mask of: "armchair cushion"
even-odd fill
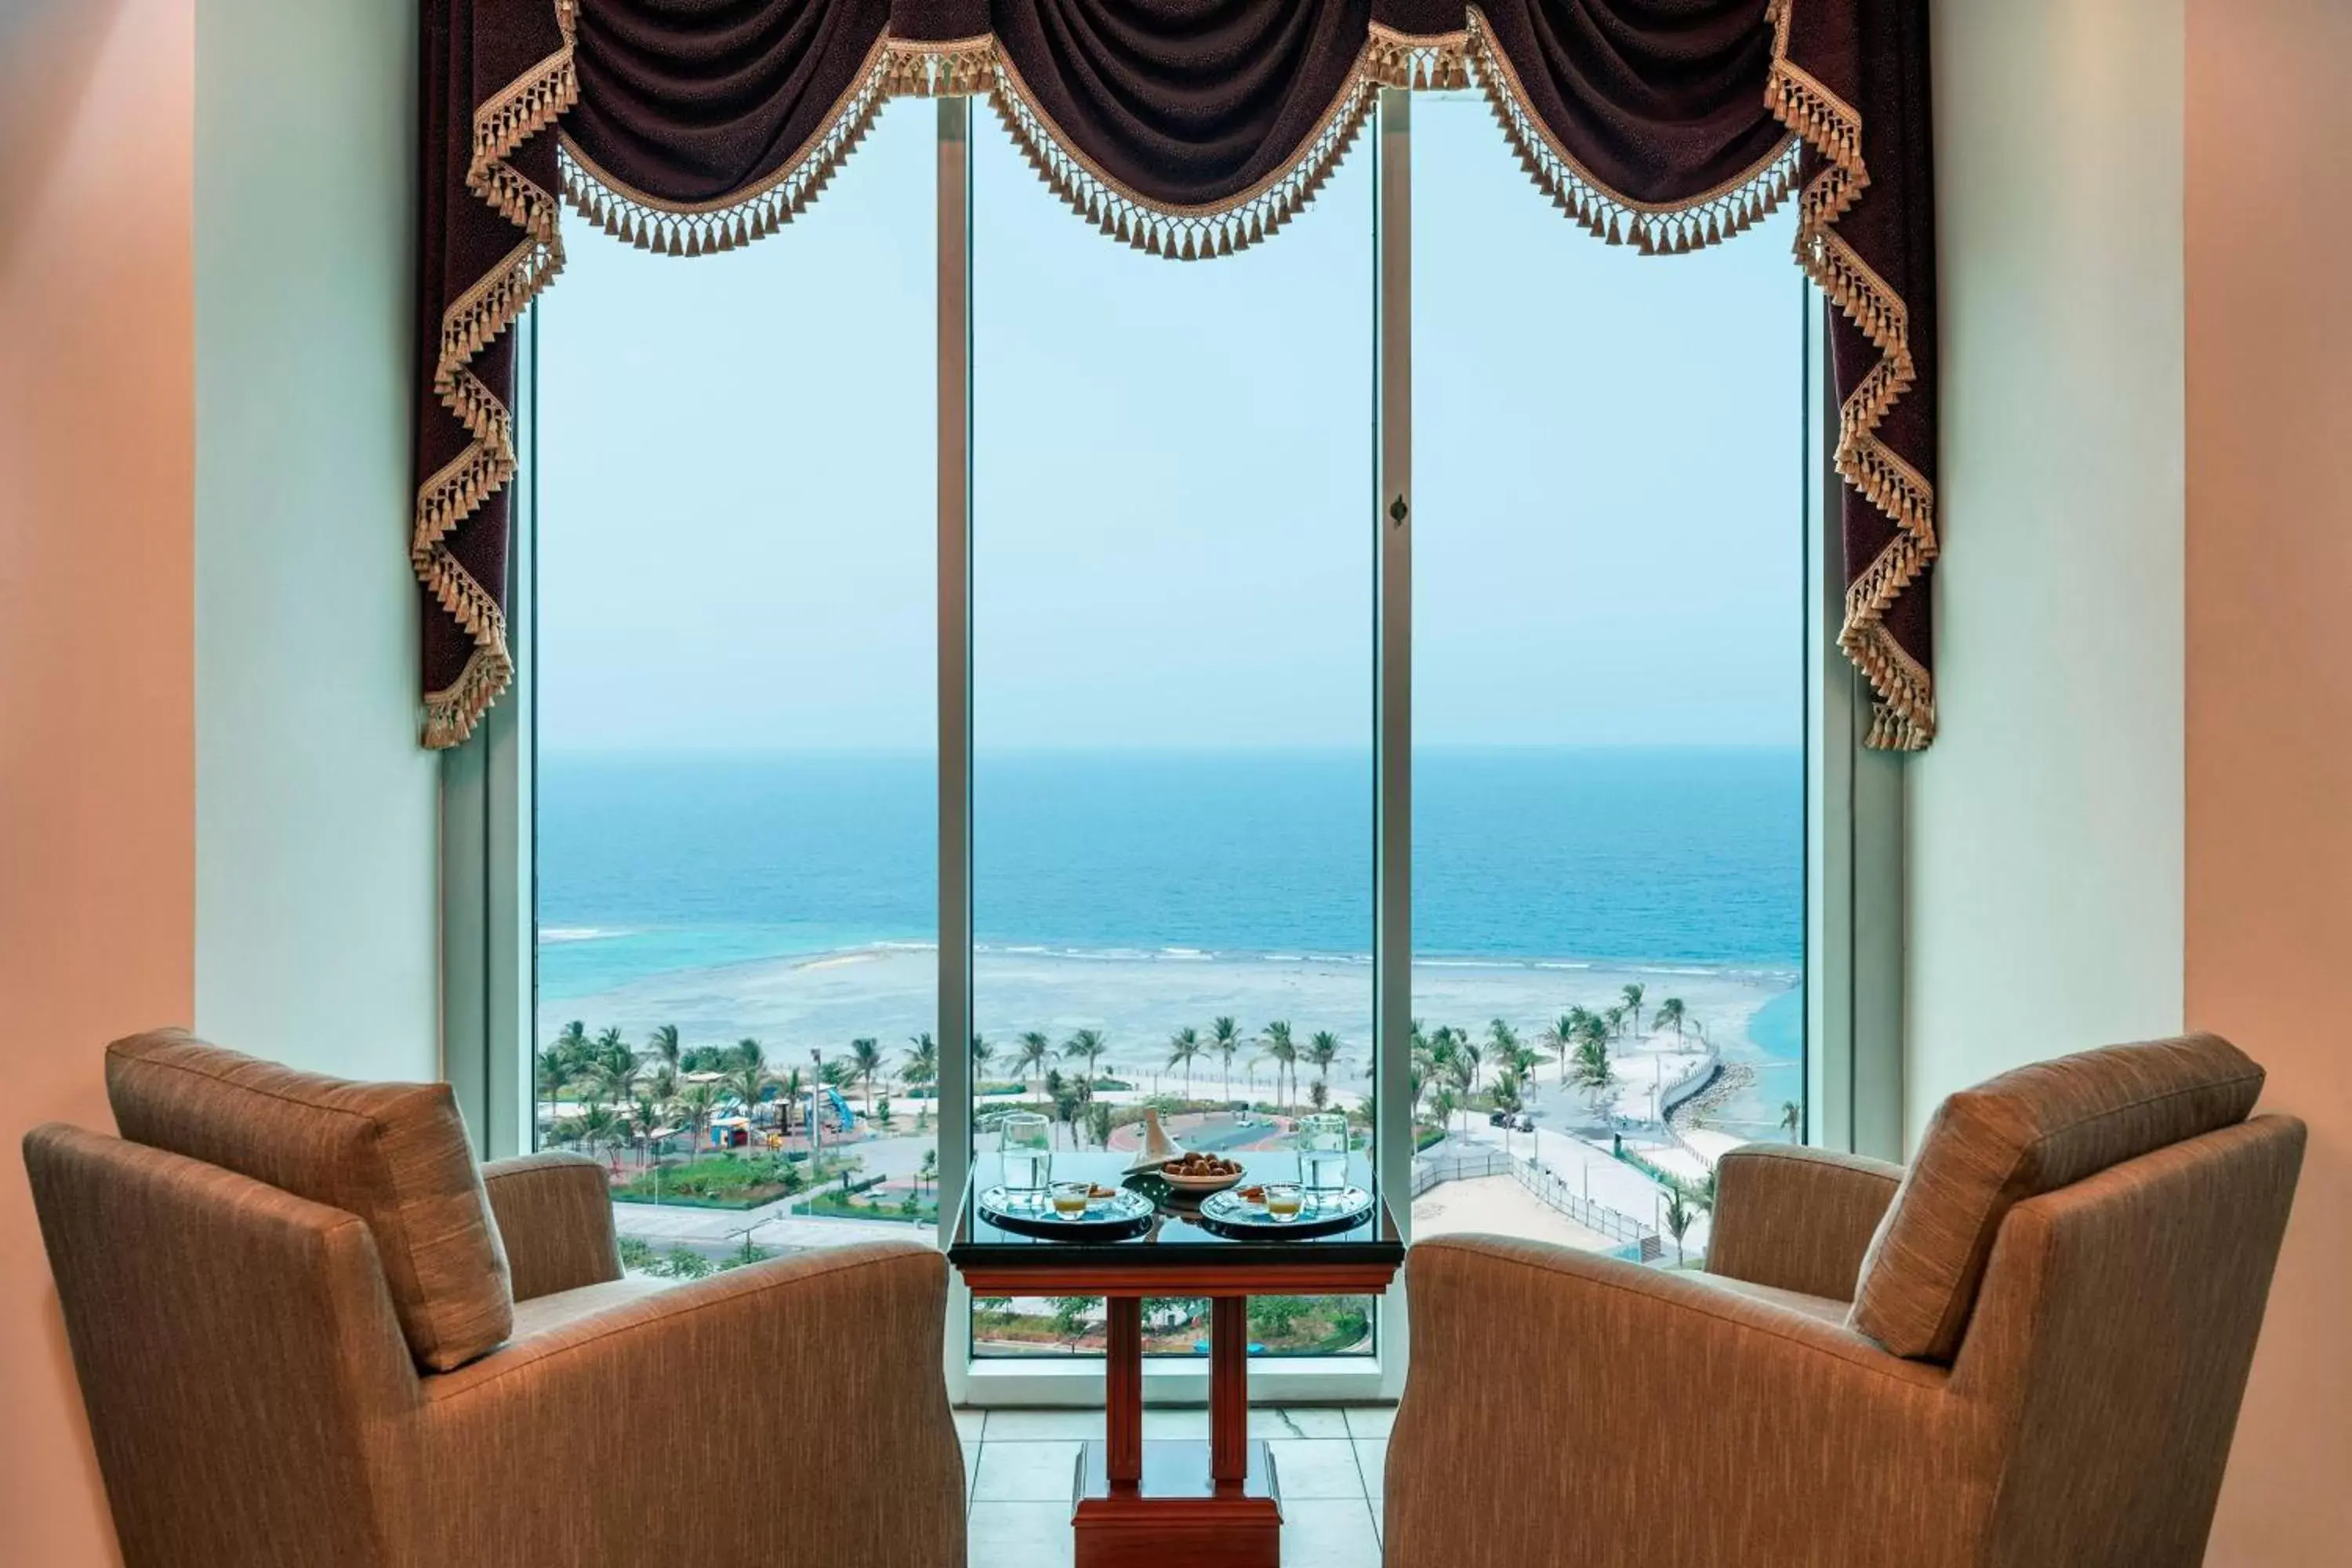
[[[2021,1068],[1943,1101],[1863,1262],[1850,1324],[1897,1355],[1948,1363],[1957,1355],[2001,1221],[2017,1203],[2073,1184],[2125,1161],[2246,1119],[2259,1095],[2264,1077],[2259,1067],[2218,1036],[2204,1035],[2094,1050]]]
[[[509,1265],[463,1121],[446,1084],[362,1084],[298,1071],[209,1045],[180,1030],[163,1030],[116,1041],[107,1050],[108,1093],[124,1138],[213,1164],[359,1217],[372,1232],[403,1335],[420,1366],[444,1372],[486,1353],[509,1337],[513,1315]]]
[[[513,1298],[518,1307],[516,1334],[522,1334],[520,1305],[538,1297],[622,1279],[608,1180],[604,1163],[582,1154],[547,1151],[491,1163],[480,1168],[491,1215],[509,1260]]]
[[[1864,1257],[1902,1181],[1903,1167],[1864,1157],[1799,1146],[1759,1142],[1727,1152],[1716,1167],[1718,1188],[1707,1267],[1715,1274],[1841,1303],[1840,1317],[1853,1296]]]

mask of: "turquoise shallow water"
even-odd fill
[[[541,760],[538,888],[542,933],[598,938],[545,942],[539,980],[547,997],[591,994],[649,973],[889,942],[929,942],[935,934],[935,783],[928,756],[552,756]],[[1801,950],[1801,766],[1794,751],[1423,752],[1415,772],[1414,946],[1423,956],[1560,958],[1795,968]],[[974,773],[974,921],[982,944],[1093,951],[1360,953],[1371,948],[1371,782],[1366,755],[1305,752],[982,755]]]

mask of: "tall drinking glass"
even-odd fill
[[[1052,1154],[1049,1119],[1034,1112],[1011,1112],[999,1121],[1003,1184],[1009,1193],[1039,1203],[1050,1179]]]
[[[1349,1138],[1348,1121],[1341,1113],[1316,1113],[1300,1119],[1298,1142],[1302,1185],[1311,1193],[1319,1194],[1338,1191],[1345,1187]]]

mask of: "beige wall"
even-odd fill
[[[404,563],[414,4],[289,7],[247,1],[144,0],[32,0],[0,10],[0,991],[10,1015],[0,1073],[0,1563],[94,1568],[116,1558],[16,1143],[26,1127],[51,1119],[109,1126],[100,1064],[105,1040],[156,1023],[193,1021],[222,1038],[307,1065],[364,1076],[433,1076],[438,1063],[436,763],[415,746],[415,595]]]
[[[103,1041],[135,1027],[189,1016],[193,984],[192,394],[190,214],[193,0],[33,0],[0,10],[0,990],[7,1015],[0,1048],[0,1563],[65,1568],[111,1561],[111,1541],[16,1144],[26,1127],[53,1118],[108,1126],[99,1066]]]
[[[1937,580],[1938,742],[1906,766],[1906,1120],[1914,1135],[1943,1094],[2019,1062],[2097,1043],[2174,1032],[2181,1021],[2182,822],[2182,649],[2181,0],[1973,0],[1933,8],[1942,337],[1941,557]]]
[[[416,744],[417,595],[404,555],[411,497],[409,394],[416,24],[414,0],[291,5],[278,0],[204,0],[195,44],[195,380],[196,1025],[208,1037],[289,1062],[361,1077],[422,1078],[438,1074],[437,761]]]
[[[2190,0],[2188,37],[2188,791],[2187,1007],[2189,1023],[2233,1037],[2270,1069],[2265,1106],[2304,1116],[2312,1130],[2307,1161],[2235,1447],[2210,1561],[2230,1566],[2345,1562],[2352,1547],[2352,8],[2339,0]]]

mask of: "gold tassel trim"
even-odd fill
[[[512,664],[501,639],[500,643],[478,646],[456,681],[446,688],[425,695],[424,744],[430,749],[444,749],[462,743],[496,700],[512,681]]]
[[[594,164],[567,135],[561,139],[564,199],[582,216],[625,243],[669,256],[720,254],[772,234],[806,210],[871,126],[889,98],[985,97],[1038,176],[1079,215],[1107,236],[1152,255],[1187,260],[1225,256],[1261,242],[1306,207],[1349,149],[1383,87],[1448,89],[1469,85],[1462,34],[1413,37],[1375,25],[1344,88],[1302,143],[1275,173],[1232,197],[1193,207],[1161,203],[1123,184],[1070,144],[989,35],[929,43],[877,39],[853,87],[808,142],[756,186],[713,202],[680,205],[635,190]]]
[[[1923,751],[1935,738],[1936,719],[1931,675],[1900,647],[1884,624],[1887,609],[1916,583],[1938,552],[1933,486],[1876,434],[1888,410],[1911,388],[1916,378],[1906,303],[1836,231],[1836,226],[1871,184],[1862,152],[1863,120],[1857,110],[1787,58],[1794,0],[1771,0],[1768,17],[1774,28],[1773,59],[1765,99],[1775,117],[1822,157],[1825,165],[1800,194],[1796,256],[1805,272],[1883,356],[1842,404],[1835,467],[1842,479],[1895,522],[1900,531],[1848,588],[1839,646],[1870,682],[1876,700],[1866,745],[1882,750]]]
[[[1039,177],[1077,214],[1108,237],[1167,259],[1192,260],[1228,256],[1262,242],[1307,207],[1352,146],[1385,86],[1458,86],[1465,81],[1459,35],[1416,37],[1375,26],[1339,93],[1299,145],[1276,170],[1245,190],[1213,203],[1189,205],[1161,202],[1123,183],[1077,149],[1045,111],[1003,51],[990,47],[975,90],[984,90],[1003,124]]]
[[[1793,133],[1754,166],[1711,190],[1672,204],[1641,203],[1611,188],[1559,142],[1527,105],[1525,91],[1511,64],[1494,41],[1486,17],[1475,6],[1468,8],[1465,49],[1470,76],[1482,89],[1507,142],[1528,176],[1562,213],[1606,244],[1631,246],[1645,256],[1685,255],[1720,244],[1761,223],[1780,206],[1795,183],[1800,141]]]
[[[472,193],[523,232],[522,242],[444,310],[434,376],[435,395],[468,433],[468,446],[418,488],[411,544],[412,566],[419,580],[477,645],[457,681],[425,697],[424,745],[440,750],[461,743],[512,679],[505,618],[497,600],[446,548],[446,536],[513,479],[516,468],[510,412],[470,368],[470,362],[507,330],[562,268],[558,201],[507,161],[517,148],[549,128],[576,100],[578,87],[573,60],[577,0],[553,0],[562,46],[476,109],[467,184]]]
[[[869,51],[855,82],[804,144],[759,184],[721,199],[698,204],[675,204],[636,189],[597,166],[567,134],[559,133],[564,196],[575,211],[611,236],[638,248],[669,256],[696,257],[728,252],[773,234],[806,211],[871,130],[885,100],[895,93],[902,70],[897,49],[886,34]]]

